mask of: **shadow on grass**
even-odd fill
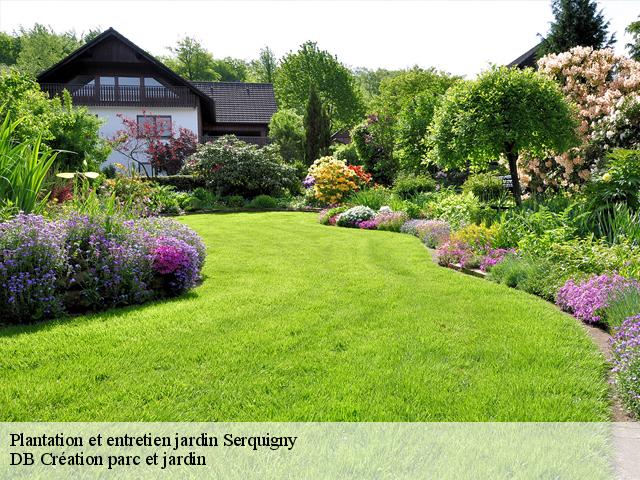
[[[19,335],[36,333],[49,330],[61,325],[68,324],[73,324],[77,325],[94,321],[98,319],[105,322],[111,318],[119,316],[160,305],[191,299],[197,299],[200,295],[195,289],[175,297],[154,300],[139,304],[116,307],[111,308],[107,310],[97,311],[75,314],[70,314],[61,317],[29,323],[17,324],[0,324],[0,338],[11,337]],[[205,275],[203,282],[207,279]]]

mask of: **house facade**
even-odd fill
[[[268,84],[233,82],[189,82],[113,29],[110,28],[37,77],[42,89],[51,96],[60,95],[65,89],[69,92],[75,105],[85,106],[104,121],[101,131],[102,137],[111,138],[124,127],[122,117],[136,120],[139,126],[152,122],[162,131],[169,133],[184,128],[191,130],[202,143],[222,135],[233,134],[247,142],[263,145],[267,144],[268,125],[272,116],[277,110],[273,86]],[[130,159],[118,152],[113,152],[105,164],[120,162],[129,166]],[[139,158],[140,163],[145,163],[145,158]]]

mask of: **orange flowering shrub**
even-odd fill
[[[314,195],[316,199],[326,204],[335,204],[339,203],[350,194],[358,190],[369,182],[371,178],[361,167],[355,166],[347,166],[345,162],[330,156],[325,156],[315,161],[309,169],[308,176],[308,183],[310,188],[313,188]]]

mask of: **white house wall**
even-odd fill
[[[196,108],[158,107],[144,109],[140,108],[114,107],[90,106],[89,110],[105,121],[100,130],[101,137],[110,138],[114,137],[117,131],[125,129],[122,120],[117,116],[120,114],[135,120],[138,115],[170,115],[171,117],[173,128],[177,132],[179,128],[186,128],[198,135],[198,112]],[[113,151],[103,166],[115,163],[121,163],[127,167],[130,167],[131,159],[118,152]],[[138,168],[134,163],[133,167]]]

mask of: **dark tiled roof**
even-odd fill
[[[274,92],[272,84],[231,82],[192,82],[193,85],[215,101],[215,118],[217,123],[269,123],[272,116],[277,110]]]
[[[539,44],[534,47],[526,52],[516,59],[511,62],[506,66],[511,67],[515,67],[523,69],[527,67],[531,67],[535,69],[537,64],[537,51],[541,44]]]

